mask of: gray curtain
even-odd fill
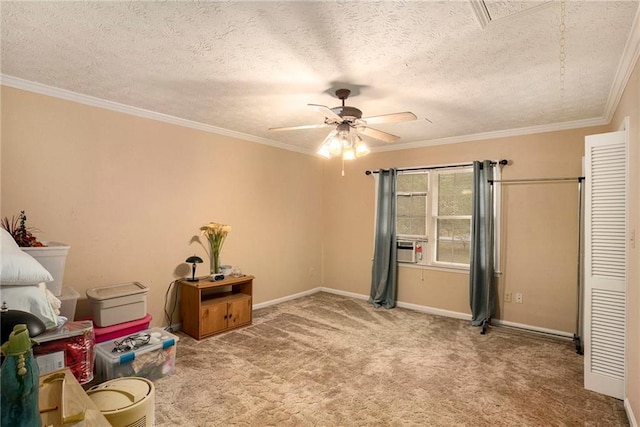
[[[393,308],[396,304],[397,286],[397,270],[396,223],[396,200],[395,196],[396,176],[396,169],[380,170],[378,177],[377,217],[374,244],[374,255],[370,296],[369,301],[375,307]]]
[[[473,168],[472,215],[471,241],[470,278],[470,303],[472,315],[472,325],[481,326],[490,320],[494,306],[495,295],[493,283],[494,271],[494,255],[492,189],[488,181],[493,179],[493,167],[490,161],[486,160],[482,162],[474,161]]]

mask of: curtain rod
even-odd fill
[[[398,168],[397,171],[412,171],[427,170],[442,169],[458,167],[464,167],[473,166],[473,163],[467,163],[463,164],[457,164],[445,166],[422,167],[406,168]],[[508,164],[508,160],[502,159],[498,161],[491,161],[491,164],[494,165],[498,164],[503,166]],[[369,175],[381,172],[379,170],[371,171],[366,169],[365,174]]]
[[[586,178],[582,177],[556,177],[554,178],[540,178],[518,179],[494,180],[487,180],[488,184],[499,183],[509,183],[530,182],[536,182],[559,181],[576,181],[581,182]]]

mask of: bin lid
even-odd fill
[[[154,386],[152,382],[145,378],[137,377],[125,377],[111,380],[93,387],[87,391],[89,396],[103,414],[108,413],[119,412],[138,404],[154,393]]]
[[[138,282],[131,282],[104,287],[94,288],[87,290],[86,294],[89,299],[100,301],[130,295],[145,293],[147,293],[148,289]]]

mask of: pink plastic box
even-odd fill
[[[134,334],[143,330],[149,329],[149,326],[152,319],[152,315],[148,314],[145,317],[127,322],[105,327],[98,327],[94,324],[95,343],[100,343],[111,340]]]

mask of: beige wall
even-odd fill
[[[14,215],[24,208],[42,240],[60,240],[71,245],[64,281],[80,292],[78,316],[90,314],[84,291],[88,288],[135,280],[149,287],[149,309],[154,325],[167,324],[163,316],[164,295],[170,282],[189,273],[183,260],[195,253],[207,259],[203,249],[190,241],[203,223],[216,220],[234,227],[223,249],[223,260],[255,275],[254,303],[266,302],[323,285],[344,291],[368,295],[370,283],[374,196],[372,178],[363,171],[389,167],[406,167],[466,162],[476,159],[509,159],[511,164],[503,169],[503,179],[582,175],[584,136],[618,128],[624,116],[631,116],[630,155],[630,229],[639,233],[640,176],[639,73],[637,64],[611,126],[378,153],[346,164],[346,176],[340,176],[341,161],[325,161],[292,152],[13,89],[2,86],[1,173],[1,216]],[[573,333],[575,329],[577,190],[575,184],[507,184],[503,188],[503,212],[502,257],[497,317],[508,321]],[[399,301],[468,314],[468,274],[405,268],[400,270]],[[637,244],[629,253],[627,357],[628,378],[638,379],[640,362],[640,249]],[[640,381],[627,381],[627,397],[636,416],[640,413]],[[504,291],[524,293],[524,304],[503,303]]]
[[[374,180],[363,171],[392,167],[408,167],[469,162],[478,159],[508,159],[511,163],[503,169],[503,179],[565,177],[582,176],[582,157],[584,153],[584,136],[605,131],[606,127],[599,127],[429,147],[417,149],[375,153],[346,165],[345,176],[340,176],[341,161],[327,161],[324,173],[324,241],[323,282],[325,286],[368,296],[370,285],[374,199]],[[502,254],[497,317],[506,321],[569,333],[576,332],[578,234],[578,183],[566,183],[503,184],[502,213]],[[399,274],[398,301],[461,313],[469,313],[468,290],[468,274],[443,272],[439,270],[401,268]],[[504,291],[523,294],[523,304],[503,303]]]
[[[640,421],[640,244],[638,240],[640,236],[640,62],[637,62],[633,73],[626,87],[611,124],[611,130],[619,130],[625,117],[629,117],[630,121],[629,134],[629,157],[628,164],[629,180],[628,231],[630,236],[635,232],[636,240],[635,245],[630,241],[628,247],[627,278],[626,357],[627,377],[626,386],[626,395],[630,406],[637,422]]]
[[[16,215],[26,209],[29,224],[42,230],[37,235],[43,240],[61,241],[70,245],[64,281],[83,295],[78,304],[78,317],[90,314],[84,291],[93,287],[137,280],[149,288],[148,306],[155,325],[167,324],[163,314],[165,293],[172,280],[189,274],[185,259],[194,253],[209,261],[203,248],[190,240],[199,234],[199,227],[212,220],[233,226],[222,250],[222,262],[240,266],[243,272],[254,275],[254,304],[288,296],[320,285],[321,259],[321,191],[322,161],[310,156],[14,89],[2,87],[1,179],[2,216]],[[201,276],[209,271],[205,263],[197,269]]]

